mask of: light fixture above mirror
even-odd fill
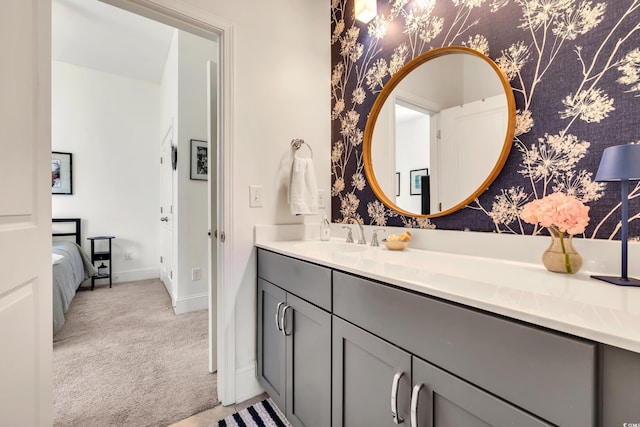
[[[377,14],[377,0],[355,0],[355,16],[356,20],[366,24],[370,22]]]
[[[405,216],[429,218],[443,216],[464,208],[488,188],[498,175],[505,163],[511,148],[515,131],[515,102],[513,92],[505,75],[492,60],[479,52],[465,47],[451,46],[425,52],[408,63],[387,82],[374,104],[366,124],[363,149],[365,173],[374,193],[387,207]]]

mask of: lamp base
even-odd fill
[[[596,276],[592,275],[591,278],[592,278],[610,283],[620,286],[631,286],[640,287],[640,280],[632,278],[624,279],[620,277],[614,276]]]

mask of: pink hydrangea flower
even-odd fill
[[[589,222],[589,208],[576,198],[557,192],[538,200],[535,200],[526,204],[520,214],[520,218],[526,222],[532,224],[538,223],[544,227],[554,227],[563,233],[567,233],[571,235],[583,233]]]

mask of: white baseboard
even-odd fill
[[[113,277],[113,283],[121,283],[126,282],[153,279],[160,277],[160,273],[159,268],[150,268],[146,269],[123,271],[118,271],[114,272]]]
[[[209,303],[208,293],[204,293],[200,294],[186,297],[179,297],[175,299],[175,303],[174,310],[175,314],[181,314],[208,309],[208,301]]]
[[[264,390],[260,385],[257,379],[256,372],[257,372],[255,360],[254,362],[236,370],[236,397],[235,402],[239,403],[252,398],[264,392]]]

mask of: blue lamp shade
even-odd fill
[[[640,286],[640,280],[628,277],[628,228],[629,208],[628,204],[629,182],[640,180],[640,143],[632,143],[623,145],[609,147],[605,149],[595,178],[596,182],[620,182],[621,208],[621,245],[622,249],[621,260],[621,273],[620,277],[610,276],[591,276],[593,278],[617,285],[622,286]]]
[[[594,181],[601,182],[619,181],[626,180],[633,181],[640,180],[640,143],[631,143],[623,145],[609,147],[604,150],[596,176]]]

